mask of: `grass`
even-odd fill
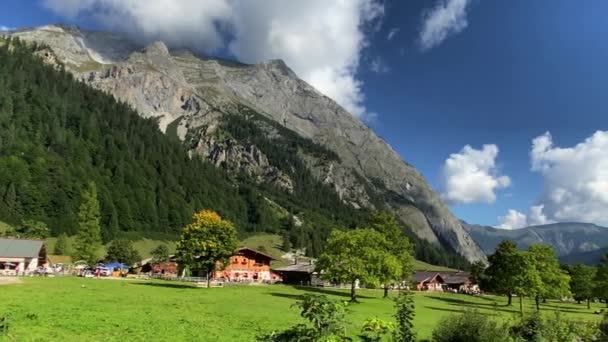
[[[254,249],[268,254],[272,256],[275,260],[271,262],[271,266],[275,268],[287,265],[290,261],[281,258],[286,252],[281,249],[282,245],[282,237],[278,235],[270,234],[259,234],[250,237],[242,241],[240,245]]]
[[[430,271],[445,272],[456,271],[458,270],[442,266],[433,265],[419,260],[415,260],[414,263],[414,269],[417,271]]]
[[[335,299],[348,300],[348,291],[318,288],[301,289],[284,285],[213,288],[195,288],[187,283],[92,279],[66,277],[62,278],[26,278],[22,284],[3,285],[1,291],[0,316],[9,316],[9,340],[22,341],[226,341],[254,341],[257,335],[278,329],[282,329],[301,322],[298,310],[291,307],[305,291],[322,292]],[[429,338],[432,330],[442,317],[462,312],[463,308],[474,308],[501,321],[517,318],[518,305],[505,307],[506,297],[473,297],[464,295],[446,294],[415,293],[416,316],[414,323],[420,338]],[[380,290],[359,290],[361,304],[350,305],[347,317],[349,335],[355,336],[364,320],[375,317],[391,321],[394,311],[392,299],[382,299]],[[596,304],[589,311],[584,304],[550,302],[542,305],[543,312],[548,315],[559,309],[564,316],[580,320],[599,320],[600,316],[592,313],[603,305]],[[526,309],[529,313],[533,310],[533,300],[526,300]]]
[[[12,228],[11,227],[10,225],[4,222],[0,221],[0,237],[1,236],[3,232],[7,231]]]

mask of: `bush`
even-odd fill
[[[460,315],[451,316],[440,321],[440,322],[434,330],[432,334],[432,340],[438,342],[505,342],[510,341],[507,327],[501,325],[476,311],[466,311]]]
[[[416,341],[416,335],[413,331],[413,321],[415,314],[413,299],[410,293],[403,291],[401,291],[395,301],[396,313],[395,315],[397,327],[393,334],[393,340],[396,342],[412,342]]]
[[[608,314],[607,314],[599,325],[599,340],[601,341],[608,342]]]
[[[557,311],[553,317],[542,317],[538,312],[524,317],[510,328],[512,338],[516,341],[534,341],[551,342],[574,341],[597,341],[598,337],[598,333],[597,324],[592,322],[579,322],[563,318]]]

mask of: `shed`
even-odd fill
[[[20,239],[14,238],[0,238],[0,271],[6,274],[13,274],[17,272],[24,272],[26,273],[34,271],[40,266],[44,265],[47,259],[46,254],[46,248],[43,240]]]

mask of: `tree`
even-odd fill
[[[183,228],[181,238],[177,245],[177,255],[183,265],[191,269],[204,271],[207,275],[207,286],[210,287],[210,279],[214,270],[224,268],[229,264],[230,258],[235,252],[238,245],[237,233],[234,225],[230,222],[222,219],[217,213],[208,210],[204,210],[194,214],[192,223]]]
[[[596,268],[580,264],[577,264],[575,267],[571,268],[570,281],[570,288],[574,298],[580,304],[584,299],[587,303],[587,308],[590,309],[590,301],[593,296],[594,284],[594,280],[596,273]]]
[[[520,299],[520,312],[523,316],[524,310],[524,305],[523,301],[525,296],[536,297],[541,293],[543,286],[540,273],[535,266],[535,260],[531,253],[527,252],[518,252],[513,259],[515,272],[511,281],[514,286],[513,289],[514,293],[518,294]]]
[[[59,236],[55,245],[54,249],[53,254],[58,255],[69,255],[69,244],[67,235],[64,233]]]
[[[597,267],[596,274],[594,280],[594,295],[599,298],[605,301],[607,308],[608,306],[608,253],[602,257],[601,263]]]
[[[487,266],[483,261],[477,261],[472,264],[470,268],[470,280],[473,284],[477,284],[483,289],[484,289],[487,282],[485,279],[486,275],[485,273]]]
[[[124,264],[131,265],[140,260],[141,258],[138,252],[134,249],[132,243],[129,241],[120,239],[111,241],[108,247],[106,257],[105,256],[106,261],[113,262],[117,261]]]
[[[46,224],[43,222],[32,220],[23,220],[20,226],[15,229],[15,233],[19,236],[24,238],[37,239],[44,239],[49,238],[50,232]]]
[[[392,264],[392,258],[386,261],[383,266],[385,269],[381,270],[381,280],[384,285],[384,297],[388,297],[388,292],[389,284],[396,282],[400,282],[409,278],[413,272],[414,266],[413,247],[408,238],[404,235],[404,231],[393,215],[383,212],[374,212],[369,219],[369,229],[372,229],[382,234],[387,242],[386,247],[386,251],[395,257],[396,264]]]
[[[284,229],[282,236],[282,245],[281,249],[285,252],[290,252],[291,250],[290,235],[289,231],[285,230]]]
[[[351,301],[356,302],[356,287],[357,281],[369,284],[379,284],[383,271],[400,272],[399,263],[393,255],[386,250],[387,242],[383,235],[373,229],[357,229],[348,232],[333,230],[328,239],[325,251],[320,257],[317,263],[317,267],[323,278],[336,283],[351,284]]]
[[[552,247],[547,245],[539,244],[533,244],[527,249],[534,261],[534,266],[539,274],[541,281],[541,285],[537,290],[535,297],[536,310],[540,312],[540,299],[555,298],[560,298],[569,295],[570,291],[569,285],[570,277],[566,272],[561,269],[556,255]]]
[[[79,228],[77,232],[74,256],[75,260],[84,260],[91,265],[97,261],[99,248],[101,247],[100,209],[97,197],[97,190],[94,182],[90,182],[87,187],[82,193],[81,198],[81,204],[79,209],[78,218]]]
[[[486,282],[485,286],[487,290],[500,294],[508,295],[508,306],[512,305],[512,295],[514,294],[516,285],[515,282],[515,278],[519,270],[518,264],[516,265],[519,252],[515,243],[511,241],[505,240],[500,243],[497,247],[494,254],[490,255],[488,258],[489,265],[485,272],[487,282]]]
[[[397,342],[416,342],[416,334],[413,330],[413,323],[415,312],[414,302],[411,294],[405,291],[401,291],[395,301],[395,306],[397,310],[395,315],[396,321],[396,329],[393,334],[393,340]]]
[[[160,244],[151,252],[154,261],[157,263],[167,262],[169,259],[169,250],[166,244]]]

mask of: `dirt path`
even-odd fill
[[[20,279],[16,277],[0,277],[0,285],[4,285],[21,283],[21,279]]]

